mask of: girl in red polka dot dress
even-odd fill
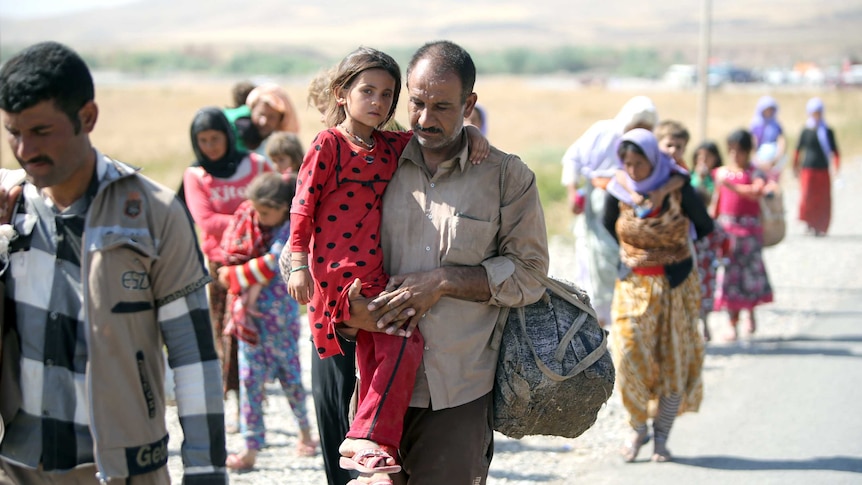
[[[326,113],[327,128],[316,136],[300,168],[291,216],[289,293],[301,304],[308,304],[308,317],[315,348],[321,359],[341,353],[335,324],[349,320],[348,288],[355,279],[362,281],[362,294],[366,297],[377,296],[386,286],[389,277],[384,270],[379,234],[380,230],[382,196],[397,167],[400,155],[412,136],[411,132],[378,131],[393,115],[401,88],[400,68],[390,55],[362,46],[341,61],[330,85],[333,96]],[[415,377],[423,352],[423,339],[417,330],[408,338],[379,332],[358,331],[357,337],[357,367],[361,376],[358,408],[341,450],[341,466],[386,483],[389,474],[401,470],[395,459],[402,432],[403,419],[410,402]],[[476,128],[468,131],[474,154],[488,151],[487,141]]]

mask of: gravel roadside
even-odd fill
[[[775,302],[758,308],[758,332],[755,338],[734,344],[709,344],[704,372],[706,388],[705,399],[709,399],[709,386],[721,380],[723,375],[734,370],[737,354],[754,352],[768,341],[790,337],[812,322],[812,308],[822,308],[843,297],[841,288],[859,288],[858,276],[860,268],[843,263],[843,256],[854,249],[859,214],[853,209],[859,204],[859,195],[853,188],[862,187],[862,158],[846,161],[841,176],[842,186],[833,191],[833,221],[828,238],[805,237],[801,224],[796,221],[798,195],[795,180],[785,175],[785,208],[789,232],[782,243],[765,251],[766,264],[775,292]],[[617,451],[627,427],[621,402],[616,392],[600,413],[597,424],[577,439],[537,436],[514,440],[498,434],[488,485],[516,485],[537,483],[558,484],[568,483],[575,471],[597,461],[618,460]],[[266,406],[267,446],[259,453],[255,470],[247,473],[231,473],[231,482],[237,484],[325,484],[322,457],[300,457],[296,452],[297,428],[286,400],[276,384],[268,384]],[[570,237],[555,237],[550,241],[551,275],[567,277],[573,265],[573,245]],[[172,479],[179,483],[183,474],[179,448],[182,441],[182,431],[176,418],[176,407],[170,407],[168,415],[170,433],[169,464]],[[715,336],[727,323],[726,315],[713,313],[709,323]],[[227,438],[228,452],[236,452],[243,447],[240,434],[229,434]],[[310,345],[301,345],[302,363],[310,362]],[[305,366],[302,377],[310,392],[310,376]],[[313,403],[309,397],[310,418],[314,427]],[[304,329],[303,341],[309,337]],[[229,401],[225,407],[236,405]]]

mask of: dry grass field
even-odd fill
[[[561,201],[563,192],[559,184],[560,158],[567,146],[597,120],[614,116],[625,101],[633,95],[647,94],[655,101],[661,118],[681,120],[695,132],[697,96],[695,92],[662,90],[657,88],[614,90],[576,86],[564,79],[534,79],[503,77],[481,78],[476,87],[480,101],[489,113],[489,136],[493,144],[506,151],[519,154],[538,174],[551,233],[565,233],[570,220]],[[178,186],[184,168],[193,160],[189,137],[189,124],[196,109],[208,105],[226,105],[229,101],[230,81],[204,81],[189,79],[97,85],[97,102],[100,107],[100,117],[92,137],[96,146],[106,154],[143,168],[147,175],[172,187]],[[747,125],[758,96],[768,93],[776,97],[781,107],[779,116],[793,145],[805,120],[804,106],[809,96],[818,95],[825,100],[827,121],[836,128],[838,140],[846,161],[862,153],[862,90],[830,90],[826,91],[784,90],[767,91],[765,87],[719,89],[711,94],[707,136],[721,141],[733,128]],[[307,145],[321,127],[318,112],[305,106],[306,79],[282,81],[301,114],[301,139]],[[4,141],[0,150],[0,164],[6,168],[18,166]],[[406,104],[402,98],[396,117],[403,123],[406,119]],[[699,142],[695,133],[692,144]]]

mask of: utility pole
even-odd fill
[[[710,54],[711,6],[711,0],[702,0],[701,25],[700,31],[701,35],[699,48],[698,71],[698,118],[697,131],[700,141],[706,140],[707,132],[708,104],[709,85],[708,76],[708,67]]]

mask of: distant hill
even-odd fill
[[[119,7],[94,9],[81,13],[24,20],[3,18],[0,11],[0,50],[51,38],[83,49],[186,49],[210,45],[227,50],[261,46],[277,46],[310,48],[337,55],[362,43],[385,49],[400,46],[414,47],[428,40],[448,38],[474,51],[516,46],[538,47],[568,44],[619,47],[656,47],[685,60],[695,59],[699,35],[701,1],[687,0],[666,0],[659,2],[639,0],[494,0],[437,0],[433,2],[326,0],[309,1],[281,0],[145,0]],[[862,0],[713,0],[713,55],[745,64],[789,63],[804,58],[835,62],[847,56],[862,56]]]

